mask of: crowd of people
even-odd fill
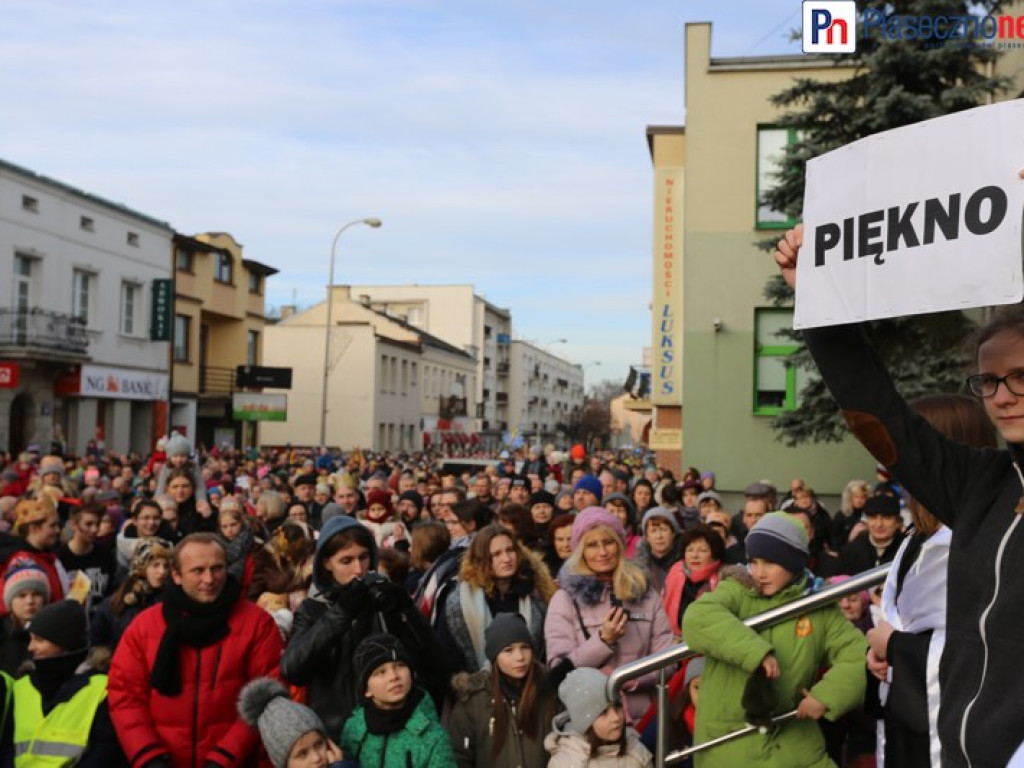
[[[280,768],[508,768],[651,766],[656,722],[655,674],[628,681],[616,701],[609,698],[609,672],[684,640],[699,655],[669,671],[669,746],[701,745],[745,728],[747,734],[695,755],[696,767],[1024,766],[1024,676],[1016,675],[1019,590],[1011,564],[1024,555],[1024,476],[1018,457],[1024,430],[1024,309],[1012,308],[982,329],[969,395],[937,395],[905,403],[858,327],[808,330],[807,345],[853,432],[878,461],[875,479],[848,482],[833,513],[799,477],[782,490],[763,480],[746,485],[739,510],[728,509],[713,472],[690,468],[678,479],[645,454],[519,451],[456,472],[428,454],[197,451],[174,433],[146,457],[104,455],[0,457],[0,680],[5,695],[0,724],[0,766],[195,768],[270,765]],[[755,632],[746,620],[884,563],[892,563],[884,584]],[[775,259],[792,286],[802,237],[799,227],[781,240]]]
[[[22,455],[4,466],[0,496],[0,572],[3,606],[0,670],[11,697],[0,746],[0,764],[30,765],[33,755],[64,755],[77,766],[236,766],[268,760],[276,766],[643,766],[652,764],[655,674],[629,682],[618,702],[606,699],[608,673],[684,639],[705,656],[672,671],[672,744],[711,739],[753,718],[743,686],[760,675],[775,697],[760,716],[798,707],[802,724],[781,726],[765,748],[794,750],[761,755],[767,765],[862,764],[875,753],[875,720],[862,706],[872,610],[880,617],[885,596],[867,594],[809,615],[811,643],[786,641],[787,625],[759,634],[744,629],[743,618],[821,587],[822,577],[840,578],[891,560],[902,546],[903,495],[883,467],[875,483],[850,482],[833,516],[801,480],[794,479],[784,497],[766,481],[748,484],[740,510],[727,510],[713,473],[690,469],[680,479],[657,467],[651,455],[515,452],[456,475],[431,456],[287,451],[258,453],[199,452],[175,433],[147,457]],[[723,748],[709,765],[733,765],[750,747]],[[71,712],[80,724],[73,735],[60,725]]]

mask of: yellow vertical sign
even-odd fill
[[[682,287],[683,219],[683,184],[684,170],[681,166],[655,169],[655,183],[653,297],[652,379],[651,400],[656,405],[682,405],[682,327],[683,293]]]

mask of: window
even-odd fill
[[[253,272],[249,272],[248,277],[248,287],[249,293],[258,295],[262,293],[261,282],[261,276],[257,273]]]
[[[193,271],[193,253],[184,248],[180,247],[176,249],[175,260],[175,267],[178,271],[191,272]]]
[[[259,336],[259,332],[251,330],[247,332],[247,342],[246,361],[248,365],[253,366],[258,365]]]
[[[190,345],[191,317],[184,315],[175,315],[173,357],[174,362],[183,363],[189,362],[190,358]]]
[[[407,321],[409,325],[416,326],[418,327],[423,325],[423,311],[422,307],[410,307],[408,310]]]
[[[141,293],[138,284],[127,282],[123,282],[121,289],[121,325],[120,330],[121,334],[128,336],[132,336],[136,335],[136,314]]]
[[[135,247],[140,247],[140,238],[138,233],[132,232],[129,231],[126,236],[126,241],[128,245]]]
[[[754,413],[758,415],[772,415],[796,409],[798,402],[798,395],[804,384],[804,372],[791,364],[788,358],[797,348],[796,343],[783,333],[792,327],[792,309],[755,309],[754,387]]]
[[[39,213],[39,204],[38,199],[28,195],[22,195],[22,209],[34,213]]]
[[[94,219],[86,216],[80,216],[80,229],[90,232],[95,232],[95,224]]]
[[[32,300],[32,275],[34,258],[22,254],[16,253],[14,257],[14,315],[14,339],[16,344],[25,344],[28,328],[28,313],[30,309]]]
[[[401,387],[400,391],[403,396],[406,396],[408,391],[408,360],[401,360]]]
[[[83,325],[89,326],[90,294],[94,276],[86,271],[75,269],[73,271],[71,313],[73,317],[81,321]]]
[[[412,361],[411,366],[410,387],[415,387],[417,382],[417,363]]]
[[[233,283],[232,272],[233,262],[230,254],[222,253],[218,253],[216,257],[214,277],[217,282],[229,284]]]
[[[773,209],[763,202],[764,195],[778,184],[777,174],[781,171],[786,147],[796,141],[797,135],[795,129],[759,125],[757,137],[757,168],[756,227],[764,229],[782,229],[794,226],[796,221],[780,211]]]

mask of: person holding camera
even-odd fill
[[[587,507],[575,518],[572,531],[572,553],[561,569],[558,580],[560,587],[551,600],[545,622],[545,639],[550,667],[560,666],[566,658],[573,666],[596,668],[607,674],[619,666],[667,648],[673,643],[672,629],[658,593],[651,585],[645,572],[625,557],[625,532],[618,517],[601,507]],[[650,704],[657,673],[628,682],[624,688],[623,701],[627,722],[633,723],[642,716]]]
[[[443,657],[443,652],[429,624],[403,589],[377,573],[378,553],[373,534],[354,518],[342,515],[332,518],[325,523],[317,542],[313,570],[314,590],[299,607],[295,616],[292,634],[281,661],[281,676],[290,683],[307,687],[306,703],[321,717],[329,734],[339,734],[345,721],[362,701],[362,692],[356,690],[353,660],[356,648],[365,637],[381,633],[393,635],[402,642],[420,673],[419,681],[440,708],[448,690],[443,668],[437,661]]]

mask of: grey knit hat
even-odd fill
[[[807,534],[802,524],[789,514],[777,510],[762,517],[751,529],[746,538],[746,551],[749,559],[760,558],[780,565],[792,574],[801,574],[809,562],[809,548]]]
[[[599,670],[585,667],[576,669],[569,673],[559,687],[558,694],[569,714],[572,727],[581,734],[585,734],[592,724],[608,707],[611,703],[607,697],[607,676]]]
[[[357,695],[361,698],[366,694],[368,681],[374,670],[386,663],[394,661],[402,661],[413,671],[412,661],[406,650],[399,640],[389,635],[377,634],[368,636],[357,646],[353,658],[353,668],[356,674],[357,689]]]
[[[684,677],[684,687],[688,687],[691,682],[696,678],[702,676],[704,667],[705,661],[703,656],[698,656],[691,659],[687,665]]]
[[[516,642],[523,642],[533,647],[531,634],[523,616],[518,613],[498,613],[485,630],[485,654],[488,660],[493,664],[495,659],[503,649]]]
[[[167,441],[165,448],[165,452],[168,458],[172,456],[179,455],[191,456],[192,448],[188,440],[178,433],[174,433]]]
[[[320,718],[308,707],[291,701],[284,685],[268,676],[250,681],[241,691],[238,702],[238,711],[244,721],[251,726],[258,728],[262,741],[275,768],[285,768],[294,745],[303,735],[315,731],[325,735],[325,728]]]
[[[659,506],[649,509],[643,516],[640,531],[645,532],[649,521],[656,518],[667,522],[677,535],[681,531],[680,526],[672,510],[668,508]]]

